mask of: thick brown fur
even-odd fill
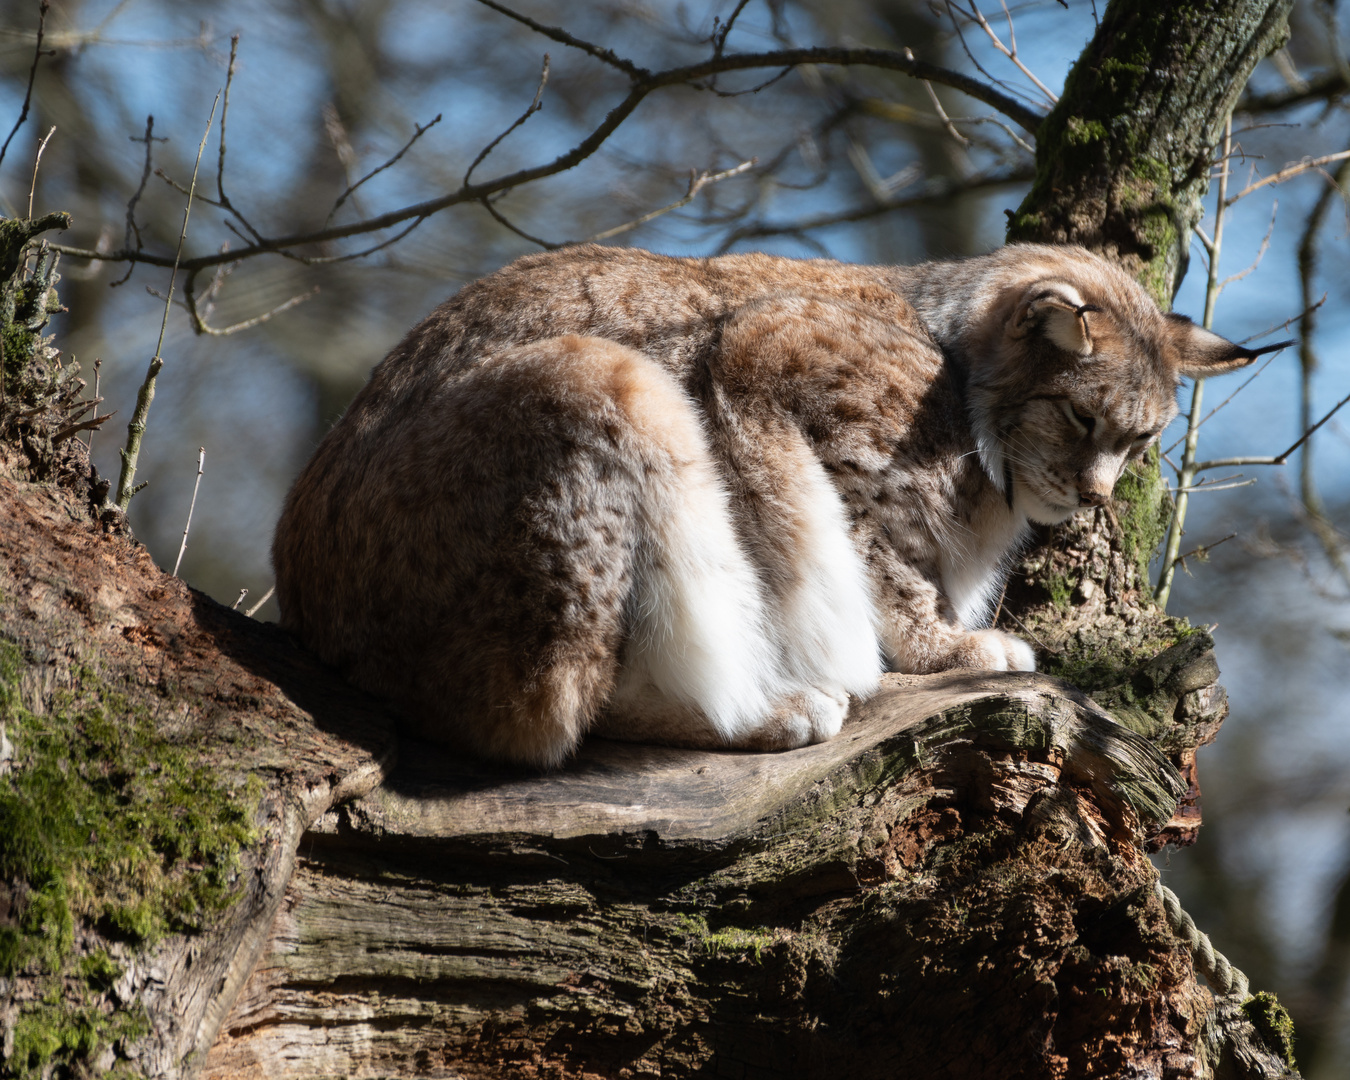
[[[563,760],[586,732],[699,746],[788,747],[837,732],[850,696],[871,689],[883,664],[911,673],[956,667],[1031,668],[1026,644],[980,625],[1028,520],[1053,522],[1107,499],[1129,456],[1141,454],[1174,415],[1178,376],[1215,374],[1248,363],[1251,353],[1158,308],[1132,279],[1083,249],[1020,245],[961,262],[880,268],[750,254],[687,260],[587,245],[522,259],[463,290],[414,329],[382,362],[295,483],[276,531],[274,558],[283,624],[358,684],[398,700],[416,731],[500,759],[550,766]]]

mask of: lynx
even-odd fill
[[[585,734],[705,748],[786,749],[826,739],[840,731],[851,697],[872,693],[884,669],[923,674],[958,667],[1034,670],[1030,646],[986,624],[1009,562],[1033,522],[1054,523],[1107,501],[1127,461],[1143,454],[1175,414],[1178,379],[1238,369],[1257,355],[1158,307],[1132,278],[1082,248],[1024,245],[961,261],[886,268],[745,254],[693,260],[590,245],[524,258],[465,288],[431,314],[391,352],[315,452],[287,499],[273,545],[282,624],[356,684],[394,699],[416,734],[510,762],[551,768],[566,759]]]

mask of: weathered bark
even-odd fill
[[[716,754],[593,742],[566,772],[536,779],[492,773],[430,747],[403,745],[407,763],[385,787],[324,817],[312,832],[265,958],[207,1062],[206,1076],[386,1075],[421,1061],[423,1075],[650,1075],[833,1076],[1117,1076],[1124,1065],[1203,1076],[1194,1054],[1211,1002],[1163,918],[1140,842],[1166,822],[1182,785],[1149,742],[1120,728],[1073,690],[1040,677],[956,673],[928,678],[892,676],[832,743],[779,755]]]

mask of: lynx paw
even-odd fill
[[[967,639],[967,648],[962,651],[971,654],[965,662],[970,666],[988,670],[1005,671],[1035,671],[1036,665],[1033,651],[1027,643],[1018,638],[998,630],[987,629],[972,632]]]
[[[759,727],[734,743],[738,748],[764,750],[792,749],[824,741],[839,733],[848,709],[848,694],[841,690],[827,690],[813,687],[790,695],[781,700],[778,707]]]

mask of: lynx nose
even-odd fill
[[[1079,507],[1096,507],[1105,505],[1109,497],[1109,493],[1084,489],[1080,490],[1079,501]]]

